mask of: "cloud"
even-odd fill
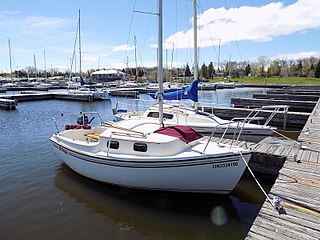
[[[276,60],[278,59],[283,60],[297,60],[305,58],[315,57],[320,58],[320,52],[312,51],[308,52],[300,52],[284,54],[279,54],[270,58],[272,60]]]
[[[123,51],[130,51],[135,49],[135,47],[133,46],[128,45],[124,44],[123,45],[119,45],[112,48],[113,53],[114,52]]]
[[[218,44],[221,38],[221,45],[231,42],[244,40],[258,42],[270,41],[276,37],[305,31],[311,29],[316,29],[320,28],[320,15],[317,13],[320,8],[320,0],[299,0],[290,5],[284,5],[283,2],[273,2],[263,6],[243,6],[236,8],[232,8],[228,9],[222,8],[215,9],[211,8],[198,15],[198,47],[211,47]],[[191,48],[193,45],[193,29],[178,32],[168,37],[165,41],[164,46],[169,49],[173,42],[176,48]]]
[[[40,36],[44,37],[48,34],[52,36],[54,34],[65,33],[65,29],[66,29],[75,24],[68,19],[56,17],[38,16],[24,16],[24,13],[20,12],[0,12],[0,31],[6,32],[9,35],[21,35],[23,34],[29,36]]]

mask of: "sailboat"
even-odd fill
[[[226,194],[230,193],[237,185],[251,157],[251,150],[232,145],[217,143],[204,138],[191,128],[177,125],[163,128],[163,93],[162,26],[162,0],[158,0],[158,72],[159,92],[158,96],[159,102],[159,122],[137,119],[130,119],[114,123],[102,122],[94,127],[89,125],[93,118],[89,122],[87,114],[82,112],[77,126],[72,126],[60,131],[57,126],[57,132],[52,135],[50,139],[53,145],[54,152],[74,171],[86,177],[106,183],[128,188],[148,190]]]
[[[88,94],[92,95],[94,101],[95,100],[110,100],[110,96],[109,92],[101,91],[94,86],[90,85],[86,85],[81,75],[82,67],[82,59],[81,42],[81,38],[80,29],[81,31],[80,24],[80,10],[79,8],[78,21],[78,26],[77,33],[79,45],[79,82],[77,79],[74,83],[74,81],[69,81],[68,88],[68,93],[71,94]],[[72,70],[72,64],[71,67],[69,79],[73,79],[71,78]],[[73,52],[73,59],[75,55],[75,49]],[[70,88],[69,86],[70,83]]]

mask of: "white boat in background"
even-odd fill
[[[190,127],[204,135],[211,135],[214,131],[214,137],[223,137],[231,139],[237,138],[240,140],[254,142],[258,142],[265,138],[274,134],[277,128],[270,126],[250,123],[251,118],[244,118],[238,121],[221,119],[213,114],[196,110],[190,107],[184,106],[180,104],[167,102],[163,107],[164,123],[165,126],[181,125]],[[116,121],[121,121],[127,119],[152,119],[157,120],[159,116],[159,107],[157,103],[143,112],[133,112],[119,111],[115,110]]]
[[[88,113],[82,113],[77,125],[67,125],[64,130],[59,130],[56,120],[57,131],[50,139],[53,144],[54,150],[68,166],[76,172],[89,178],[123,187],[151,190],[227,194],[236,187],[244,171],[251,156],[251,150],[235,146],[218,143],[205,139],[191,128],[183,126],[177,126],[163,127],[163,99],[159,97],[159,122],[146,119],[129,119],[114,123],[101,123],[93,127],[88,125],[94,118],[89,121]],[[162,1],[158,0],[159,33],[158,60],[158,70],[159,94],[161,97],[163,93],[162,82],[163,84],[162,35]]]
[[[76,89],[70,89],[69,88],[68,93],[73,94],[92,94],[93,96],[93,100],[110,100],[110,95],[107,91],[103,91],[91,86],[87,86],[83,85],[84,86],[81,86]]]
[[[220,81],[222,82],[218,82],[214,83],[215,88],[218,89],[232,89],[236,87],[234,86],[236,86],[234,82],[226,82]]]
[[[180,125],[187,126],[192,128],[203,135],[211,135],[213,131],[215,137],[223,137],[231,139],[235,139],[253,142],[258,142],[266,137],[270,136],[275,132],[277,128],[267,125],[270,121],[266,121],[264,125],[249,123],[253,120],[256,120],[258,112],[254,113],[253,112],[248,116],[241,119],[228,120],[222,119],[213,114],[208,113],[194,108],[183,105],[182,99],[190,99],[197,103],[198,101],[198,84],[202,80],[196,80],[187,88],[163,94],[163,98],[168,101],[163,106],[163,114],[164,118],[163,122],[165,126]],[[120,105],[116,103],[116,108],[112,110],[117,121],[128,119],[147,119],[156,121],[159,116],[159,106],[157,102],[146,110],[142,111],[133,111],[129,112],[122,109]],[[157,98],[157,94],[149,94],[152,98]],[[140,105],[135,104],[135,108]],[[172,100],[180,100],[178,102]]]

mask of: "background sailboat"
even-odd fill
[[[70,88],[68,84],[68,93],[73,94],[92,94],[93,98],[93,100],[110,100],[110,96],[108,92],[98,90],[97,88],[91,85],[85,84],[85,82],[81,75],[82,73],[82,59],[81,38],[81,32],[80,9],[79,8],[78,23],[77,32],[74,45],[73,56],[71,61],[71,65],[69,77],[70,81],[69,79]],[[73,62],[75,62],[76,57],[75,59],[76,47],[77,40],[78,38],[79,54],[79,74],[78,78],[77,76],[73,78],[72,75]],[[72,82],[71,79],[75,79]]]

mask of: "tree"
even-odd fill
[[[261,77],[265,77],[266,73],[266,67],[269,62],[269,59],[265,56],[259,56],[258,59],[258,65],[260,69],[259,70],[260,75]]]
[[[280,62],[279,60],[275,60],[271,62],[269,68],[268,67],[268,72],[270,76],[271,77],[276,76],[280,76],[281,74],[281,67]]]
[[[210,64],[208,66],[207,75],[208,73],[208,78],[213,79],[213,77],[215,73],[214,66],[213,68],[213,64],[211,61]]]
[[[316,66],[315,71],[314,77],[316,78],[320,78],[320,60],[318,60],[318,62]]]
[[[251,67],[249,63],[245,66],[245,75],[248,76],[249,76],[249,75],[251,72]]]
[[[189,66],[187,62],[185,70],[185,77],[191,77],[191,71]]]
[[[207,67],[204,62],[201,68],[201,76],[206,79],[208,78],[208,74]]]
[[[300,59],[296,67],[296,71],[298,76],[300,77],[304,76],[303,69],[302,59],[301,61]]]

